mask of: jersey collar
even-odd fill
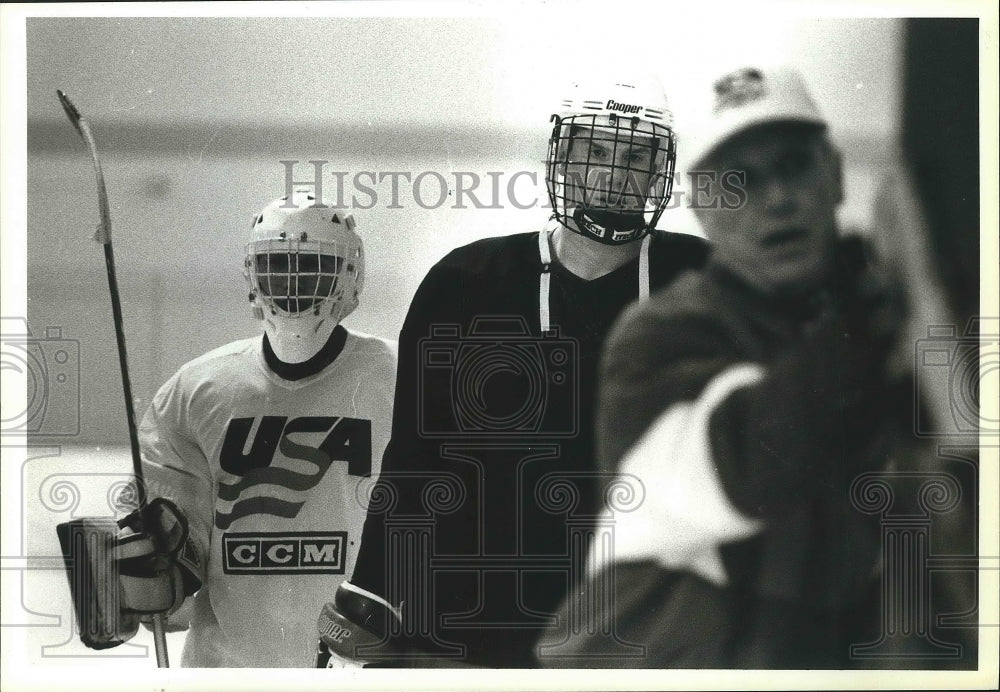
[[[347,332],[343,326],[338,324],[325,344],[313,357],[300,363],[287,363],[279,359],[272,349],[266,334],[263,335],[263,354],[266,365],[275,374],[284,380],[291,381],[297,381],[316,374],[320,372],[336,360],[342,351],[346,342]]]

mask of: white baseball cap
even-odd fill
[[[784,66],[749,66],[730,71],[714,81],[711,111],[692,126],[691,137],[680,146],[681,153],[693,169],[703,163],[706,157],[723,143],[738,134],[751,128],[774,122],[794,122],[826,127],[826,122],[808,91],[804,80],[798,71]]]

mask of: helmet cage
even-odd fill
[[[548,148],[546,183],[554,218],[570,229],[602,243],[614,245],[630,242],[646,235],[655,227],[671,196],[676,158],[676,140],[670,127],[645,120],[610,113],[606,114],[552,115],[554,124]],[[595,147],[610,151],[610,161],[593,161]],[[636,163],[620,163],[618,153],[623,150],[629,151],[627,158],[637,157]],[[647,150],[648,156],[640,155]]]
[[[350,292],[360,291],[361,249],[358,244],[331,240],[304,240],[292,238],[265,238],[252,241],[246,245],[245,276],[249,284],[250,301],[274,316],[294,319],[307,317],[328,316],[338,307],[347,307],[345,297],[350,297]]]

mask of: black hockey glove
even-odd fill
[[[150,502],[142,513],[136,510],[117,523],[109,518],[84,518],[57,525],[57,531],[64,557],[82,642],[90,648],[101,649],[117,646],[135,636],[139,623],[158,613],[173,613],[186,597],[201,587],[202,563],[189,537],[187,520],[183,512],[171,501],[158,497]]]

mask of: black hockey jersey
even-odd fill
[[[429,653],[495,667],[535,665],[534,644],[541,630],[553,623],[553,610],[579,576],[584,555],[579,542],[595,521],[600,505],[592,419],[598,360],[606,333],[623,308],[639,296],[639,258],[600,278],[586,282],[552,261],[546,280],[537,232],[482,240],[453,251],[430,270],[413,299],[400,336],[400,355],[392,433],[366,524],[353,583],[403,606],[404,628],[414,646]],[[706,243],[693,236],[656,232],[649,241],[648,282],[654,291],[705,260]],[[540,299],[549,316],[551,331],[541,334]]]

